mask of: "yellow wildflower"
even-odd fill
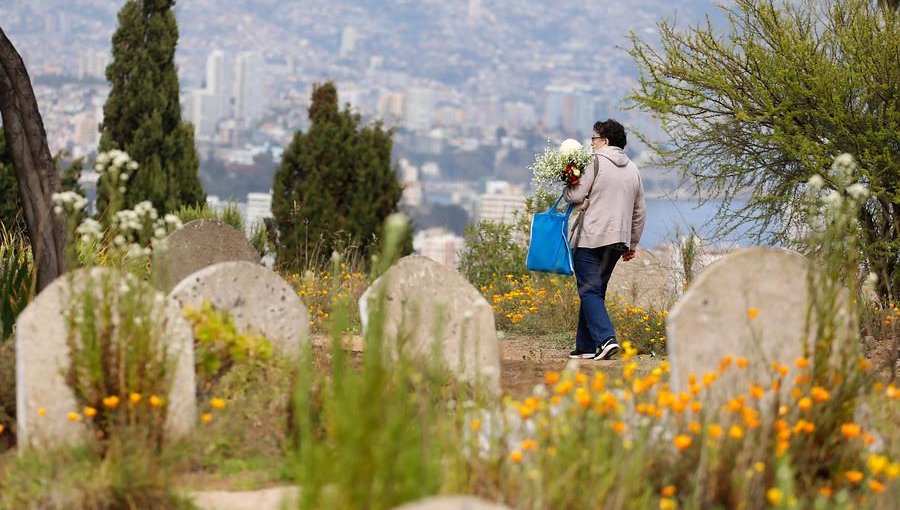
[[[783,498],[783,492],[778,488],[774,487],[766,490],[766,498],[768,502],[772,505],[779,505]]]
[[[143,396],[139,393],[134,393],[134,392],[129,395],[129,401],[130,401],[132,405],[136,405],[141,401],[142,397]]]
[[[729,429],[729,437],[736,440],[742,440],[745,434],[743,428],[738,425],[734,424]]]
[[[846,439],[852,439],[858,437],[862,431],[860,426],[854,423],[846,423],[841,425],[841,432]]]
[[[523,460],[524,456],[524,454],[520,451],[517,450],[510,453],[510,460],[514,463],[519,463]]]
[[[220,410],[224,408],[225,406],[225,400],[221,398],[215,397],[210,400],[210,406],[215,410]]]
[[[665,497],[660,499],[659,504],[659,510],[677,510],[677,501],[671,498]]]
[[[207,424],[211,422],[213,419],[213,417],[211,413],[203,413],[201,417],[201,421],[203,424]]]
[[[664,487],[663,487],[661,491],[662,496],[667,497],[673,497],[676,493],[677,495],[677,487],[674,485],[668,485]]]
[[[80,420],[81,419],[81,415],[75,412],[69,412],[67,415],[67,419],[71,422],[76,422]]]
[[[755,319],[759,316],[760,312],[759,308],[753,307],[752,307],[747,310],[747,317],[751,320]]]

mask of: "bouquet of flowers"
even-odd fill
[[[581,145],[577,140],[567,139],[562,143],[558,149],[549,147],[541,154],[537,155],[535,162],[530,166],[533,176],[533,182],[537,191],[546,192],[553,191],[561,181],[567,186],[577,186],[586,168],[591,162],[593,158],[592,152]]]

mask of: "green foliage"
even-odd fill
[[[0,473],[0,510],[38,509],[49,510],[114,510],[125,509],[192,510],[196,508],[188,499],[174,494],[173,481],[167,471],[159,468],[159,458],[147,455],[143,449],[129,449],[122,445],[122,455],[106,460],[99,459],[90,449],[82,447],[64,448],[51,451],[39,450],[28,450],[10,458]]]
[[[445,419],[447,400],[455,395],[448,385],[447,374],[434,364],[411,359],[409,353],[403,349],[393,361],[387,352],[396,352],[386,344],[400,339],[386,339],[383,330],[384,290],[373,302],[361,360],[354,360],[344,350],[342,333],[346,328],[347,308],[354,305],[347,301],[337,304],[332,326],[331,364],[327,373],[316,369],[312,350],[307,348],[303,354],[294,404],[294,418],[298,431],[296,458],[297,483],[302,486],[300,508],[352,509],[357,508],[386,509],[439,491],[446,463],[457,450],[453,421]],[[386,270],[397,256],[403,234],[388,226],[385,248],[374,272],[379,274]]]
[[[272,345],[269,340],[253,332],[243,332],[238,330],[232,315],[226,311],[218,310],[208,301],[204,301],[199,310],[191,308],[184,310],[185,317],[193,327],[195,342],[195,360],[196,372],[201,395],[207,395],[216,382],[234,366],[250,363],[258,364],[270,360],[273,355]]]
[[[348,109],[339,109],[336,88],[331,82],[314,88],[309,114],[312,122],[308,132],[297,132],[286,151],[274,178],[273,191],[273,220],[268,226],[272,236],[278,266],[293,271],[321,267],[341,243],[359,247],[366,255],[375,251],[384,219],[396,209],[402,190],[391,164],[392,134],[378,123],[370,126],[361,126],[361,117]]]
[[[660,119],[668,138],[653,145],[663,165],[680,168],[684,175],[693,178],[704,196],[723,195],[723,233],[739,225],[753,225],[760,238],[793,243],[798,228],[803,228],[804,216],[799,214],[805,182],[814,174],[825,174],[835,154],[853,153],[860,163],[859,170],[873,195],[858,215],[864,231],[864,260],[881,278],[879,292],[885,302],[900,295],[900,155],[897,137],[900,127],[900,16],[895,9],[881,9],[871,0],[802,0],[798,2],[767,0],[739,0],[724,8],[732,29],[724,34],[706,23],[682,31],[669,21],[659,23],[660,44],[657,48],[633,35],[631,53],[642,73],[639,87],[631,97],[637,107]],[[734,207],[733,199],[750,194],[745,207]],[[826,181],[828,188],[837,189],[834,182]]]
[[[119,149],[128,153],[140,166],[130,180],[124,203],[126,209],[142,201],[149,200],[161,214],[174,211],[184,204],[191,205],[202,204],[205,200],[198,173],[199,161],[194,145],[193,128],[181,119],[178,76],[174,58],[179,35],[174,9],[175,0],[128,0],[118,14],[119,26],[112,39],[113,61],[107,69],[107,77],[111,83],[111,90],[104,108],[104,122],[102,127],[101,150]],[[107,202],[106,189],[101,184],[98,188],[98,210],[104,210]]]
[[[7,230],[7,228],[0,223],[0,342],[10,338],[15,320],[28,304],[32,296],[34,275],[30,248],[27,241],[21,232]]]
[[[66,299],[70,305],[64,310],[70,366],[65,376],[80,406],[94,408],[97,414],[89,422],[98,433],[98,448],[102,456],[108,456],[116,443],[108,441],[126,438],[131,442],[141,442],[144,449],[157,449],[162,443],[166,409],[165,405],[150,405],[146,400],[140,405],[127,403],[133,393],[145,399],[155,396],[164,400],[169,393],[173,366],[163,341],[166,321],[155,291],[147,284],[130,275],[118,278],[111,274],[85,274],[76,282],[70,274],[70,288],[74,289]]]
[[[521,230],[518,225],[514,225],[485,221],[467,228],[464,236],[465,247],[460,260],[460,271],[474,285],[481,287],[489,285],[500,275],[518,275],[525,274],[527,270],[525,265],[526,249],[523,245]]]
[[[185,224],[191,221],[199,219],[213,219],[222,221],[241,232],[244,232],[244,222],[236,203],[228,203],[220,210],[215,210],[211,208],[206,204],[198,205],[184,205],[174,213]]]

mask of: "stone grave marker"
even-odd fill
[[[154,275],[158,288],[168,292],[183,279],[189,275],[206,267],[222,262],[235,261],[260,262],[260,257],[243,233],[224,222],[219,220],[200,219],[189,222],[162,241],[154,259]]]
[[[183,279],[169,294],[169,298],[182,310],[186,307],[200,308],[207,299],[216,309],[228,311],[234,318],[236,326],[241,330],[251,330],[269,339],[279,351],[290,356],[299,356],[301,342],[309,342],[309,317],[307,308],[289,283],[272,271],[258,264],[244,261],[219,263],[196,272]]]
[[[81,412],[73,391],[66,383],[64,374],[70,366],[69,350],[64,314],[69,301],[83,291],[88,282],[99,282],[106,278],[112,279],[112,292],[121,293],[123,284],[130,279],[123,273],[103,268],[78,270],[58,278],[35,298],[21,314],[17,321],[16,342],[16,395],[18,444],[23,446],[45,448],[78,442],[83,439],[86,429],[83,423],[67,421],[68,412]],[[143,282],[131,277],[129,285],[136,285],[155,296],[159,307],[158,313],[164,318],[162,338],[167,341],[166,348],[175,365],[170,392],[166,399],[167,412],[166,433],[168,438],[184,437],[192,430],[196,420],[196,409],[193,344],[190,327],[175,307],[167,305],[164,296]]]
[[[439,342],[445,366],[463,380],[472,382],[480,380],[488,391],[499,394],[500,386],[500,355],[492,308],[479,292],[459,273],[425,257],[413,255],[401,259],[367,289],[359,301],[360,311],[364,327],[368,326],[368,311],[373,308],[373,300],[385,284],[385,313],[384,330],[386,340],[393,341],[400,337],[408,338],[412,354],[428,356],[435,352],[435,341]]]
[[[638,249],[636,257],[630,261],[619,260],[609,281],[607,295],[611,296],[616,295],[623,297],[631,304],[657,310],[666,310],[676,295],[672,276],[673,270],[658,251]]]
[[[471,496],[441,496],[422,499],[395,508],[394,510],[509,510],[509,507]]]
[[[807,278],[809,261],[797,252],[766,248],[749,248],[732,252],[705,269],[671,311],[667,320],[668,348],[671,366],[671,383],[674,391],[687,391],[689,374],[693,374],[701,381],[704,374],[716,371],[723,356],[744,357],[750,364],[741,370],[732,368],[726,372],[727,380],[714,383],[720,388],[731,388],[737,393],[746,393],[751,382],[766,384],[771,380],[770,365],[772,361],[793,366],[793,360],[804,355],[804,342],[811,343],[806,327],[808,297]]]

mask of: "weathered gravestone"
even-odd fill
[[[282,353],[292,356],[299,355],[301,342],[307,342],[309,338],[309,319],[308,310],[290,284],[274,272],[258,264],[238,261],[221,263],[205,268],[186,277],[169,293],[169,297],[182,311],[186,306],[198,309],[208,300],[216,309],[230,312],[239,330],[251,330],[267,338]]]
[[[478,291],[462,275],[428,258],[414,255],[402,258],[366,290],[359,302],[364,328],[368,321],[368,312],[374,308],[374,300],[385,285],[384,331],[386,340],[397,345],[399,338],[407,339],[411,355],[430,356],[439,346],[446,367],[465,381],[482,383],[488,391],[498,394],[500,387],[500,355],[492,308]]]
[[[723,356],[745,357],[749,363],[747,367],[739,370],[732,369],[715,386],[746,393],[750,382],[765,384],[771,380],[771,361],[792,366],[794,359],[804,356],[804,343],[812,345],[806,327],[808,296],[808,259],[792,251],[763,248],[750,248],[732,252],[705,269],[671,311],[667,321],[668,345],[671,367],[671,383],[675,391],[687,391],[690,373],[701,379],[704,374],[717,371]]]
[[[478,498],[469,496],[443,496],[428,498],[409,503],[396,508],[393,510],[509,510],[509,507]]]
[[[242,232],[219,220],[200,219],[189,222],[162,241],[154,259],[154,273],[157,286],[164,291],[169,291],[183,279],[195,272],[218,263],[233,261],[260,262],[259,254]]]
[[[657,310],[666,310],[676,294],[674,287],[673,268],[663,262],[665,258],[656,251],[638,249],[636,257],[630,261],[619,260],[608,284],[608,295],[617,295],[627,299],[631,304]]]
[[[111,303],[114,316],[116,304],[124,292],[146,292],[154,301],[152,316],[161,318],[161,340],[165,342],[166,351],[173,368],[170,391],[166,399],[167,416],[165,428],[167,438],[183,437],[191,431],[196,421],[196,409],[193,344],[190,328],[176,307],[167,305],[164,296],[142,281],[119,272],[103,268],[77,270],[58,278],[35,298],[18,318],[16,337],[16,386],[18,443],[23,446],[44,448],[77,442],[83,439],[87,429],[83,423],[66,420],[69,412],[81,412],[82,406],[78,404],[74,393],[65,381],[65,374],[71,366],[65,315],[68,306],[93,287],[97,300],[101,299],[104,280],[113,283],[107,286],[113,295],[104,301]],[[126,281],[128,286],[135,290],[125,290]]]

